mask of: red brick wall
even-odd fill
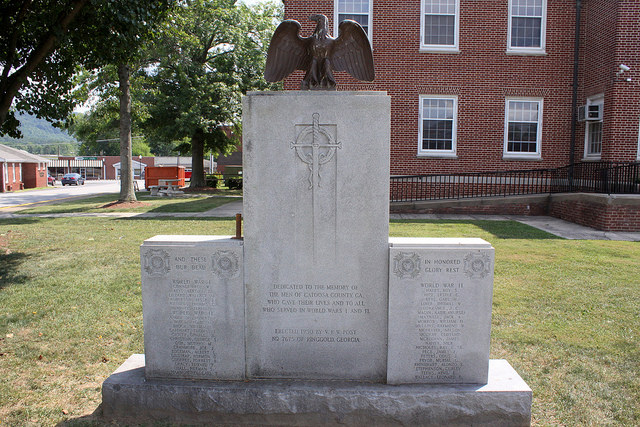
[[[423,202],[405,202],[391,203],[390,209],[390,213],[409,213],[432,214],[467,214],[490,215],[528,215],[536,216],[548,214],[548,196],[515,196],[513,197],[506,197],[475,199],[447,200]]]
[[[549,215],[604,231],[640,231],[640,198],[631,199],[622,201],[615,196],[599,195],[571,195],[563,197],[552,196],[549,205]]]
[[[615,74],[612,95],[612,117],[607,125],[610,129],[609,142],[603,149],[603,155],[608,160],[621,160],[632,161],[637,159],[638,149],[638,134],[640,121],[640,4],[637,0],[618,0],[618,12],[616,26],[616,43],[614,72],[620,63],[628,66],[632,69],[619,75]],[[627,82],[626,78],[631,78],[632,82]]]
[[[388,91],[392,101],[391,174],[437,173],[554,167],[567,164],[570,131],[573,48],[574,6],[565,0],[548,0],[546,52],[544,56],[506,55],[508,17],[507,0],[486,0],[479,6],[477,1],[462,0],[460,10],[460,53],[420,53],[420,0],[395,1],[387,0],[373,0],[373,43],[376,78],[374,84],[358,83],[338,73],[339,89],[363,88]],[[418,158],[418,98],[420,94],[458,95],[458,111],[457,159]],[[541,161],[502,160],[504,137],[504,113],[506,96],[544,97],[544,107]],[[334,1],[286,0],[285,17],[300,20],[308,35],[313,29],[314,23],[308,22],[308,15],[318,12],[326,14],[332,26]],[[285,82],[286,89],[296,89],[303,75],[299,73]]]
[[[573,194],[563,194],[501,197],[476,199],[445,200],[418,202],[391,202],[390,213],[456,214],[505,215],[548,215],[579,224],[605,231],[619,231],[636,232],[640,231],[640,195],[613,195],[577,193]]]
[[[547,0],[546,56],[507,55],[508,0],[460,0],[460,53],[420,53],[420,0],[373,0],[373,43],[376,79],[373,83],[357,82],[343,73],[337,73],[339,90],[363,89],[386,90],[392,98],[391,174],[407,174],[526,169],[564,166],[569,162],[575,21],[575,1]],[[638,60],[640,37],[637,24],[640,19],[640,3],[636,0],[583,0],[579,88],[579,104],[584,104],[587,96],[605,92],[603,160],[629,161],[636,159],[640,116],[640,64]],[[457,159],[418,158],[418,98],[420,94],[458,95]],[[505,98],[509,96],[543,97],[544,101],[542,127],[542,159],[538,161],[503,160]],[[303,35],[310,35],[315,25],[307,19],[312,13],[324,13],[333,27],[333,0],[285,0],[285,18],[301,21]],[[576,160],[582,159],[584,150],[584,123],[578,123],[576,140]],[[629,83],[614,73],[619,62],[631,66],[634,82]],[[285,81],[285,89],[298,89],[303,72],[297,72]]]
[[[20,163],[7,162],[3,164],[7,171],[6,175],[8,179],[4,183],[4,191],[11,191],[20,190],[23,186],[23,182],[20,178],[20,173],[19,169],[20,167]],[[23,178],[24,176],[24,169],[23,171]]]
[[[30,188],[45,187],[48,185],[46,164],[42,163],[24,163],[23,166],[23,174],[24,188]]]

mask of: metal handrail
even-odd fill
[[[553,169],[541,169],[483,172],[473,173],[412,175],[392,176],[390,180],[390,197],[392,202],[397,202],[485,197],[544,194],[567,192],[584,192],[618,194],[622,193],[633,194],[640,194],[640,162],[625,163],[609,162],[584,162]]]

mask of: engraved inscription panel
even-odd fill
[[[169,338],[171,342],[170,355],[171,367],[170,376],[180,378],[189,377],[194,378],[215,376],[216,358],[215,346],[217,338],[215,330],[211,326],[214,322],[214,311],[216,307],[216,298],[211,285],[211,281],[207,279],[172,279],[167,301],[170,312],[168,324],[169,328]]]
[[[206,241],[205,236],[191,236],[197,241],[185,242],[184,236],[177,236],[179,245],[164,241],[160,243],[153,240],[159,237],[145,241],[141,249],[142,265],[143,312],[145,335],[146,373],[147,377],[194,379],[238,379],[244,376],[244,362],[240,356],[244,354],[243,331],[244,322],[242,280],[241,274],[242,248],[237,242],[230,242],[226,239],[210,239]],[[159,266],[153,269],[144,268],[146,258],[156,262],[147,264]],[[160,269],[160,258],[164,261]],[[158,274],[161,269],[165,274]]]
[[[486,383],[488,368],[493,270],[493,250],[488,243],[486,248],[460,246],[455,249],[448,247],[440,249],[434,246],[420,247],[407,247],[393,246],[390,251],[390,261],[393,268],[390,273],[389,355],[388,383]]]
[[[247,303],[247,376],[251,378],[354,379],[383,381],[386,374],[387,345],[388,243],[389,97],[381,93],[352,93],[336,92],[321,95],[294,93],[252,93],[243,99],[243,141],[245,284]]]

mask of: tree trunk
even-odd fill
[[[192,173],[190,185],[190,188],[205,187],[204,164],[204,131],[198,128],[192,137]]]
[[[120,161],[121,165],[120,172],[121,187],[119,201],[128,202],[137,201],[134,190],[133,178],[131,128],[131,102],[130,93],[129,66],[123,63],[118,66],[118,71],[120,95],[120,122],[119,126],[120,134]]]

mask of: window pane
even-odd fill
[[[455,0],[424,0],[425,6],[425,14],[455,14]]]
[[[542,18],[536,18],[512,17],[511,42],[511,47],[541,47],[541,28]]]
[[[368,13],[369,9],[369,0],[339,0],[338,5],[338,13]]]
[[[339,14],[338,19],[340,23],[346,19],[349,19],[357,22],[363,27],[364,31],[368,34],[368,15],[354,14]]]
[[[423,120],[423,141],[422,146],[423,150],[452,150],[453,121],[445,120]]]
[[[530,16],[542,17],[542,0],[512,0],[512,15],[517,16]]]
[[[431,45],[454,45],[455,41],[455,16],[447,15],[425,15],[425,21],[424,28],[425,32],[424,37],[424,44]]]
[[[536,152],[537,140],[537,123],[519,123],[515,122],[513,123],[509,123],[508,132],[508,151],[513,152]]]
[[[453,100],[441,99],[433,99],[429,98],[423,100],[423,118],[440,118],[452,120],[453,118]]]
[[[600,154],[602,149],[602,122],[590,122],[588,125],[588,130],[589,134],[588,139],[588,154]]]
[[[508,112],[508,121],[531,122],[538,122],[538,111],[539,107],[538,102],[534,101],[509,101]]]
[[[363,28],[368,35],[369,19],[369,0],[339,0],[337,9],[338,15],[337,19],[339,23],[346,19],[357,21]]]
[[[423,121],[422,150],[453,150],[454,104],[454,100],[450,99],[424,98],[422,105],[422,117]]]

